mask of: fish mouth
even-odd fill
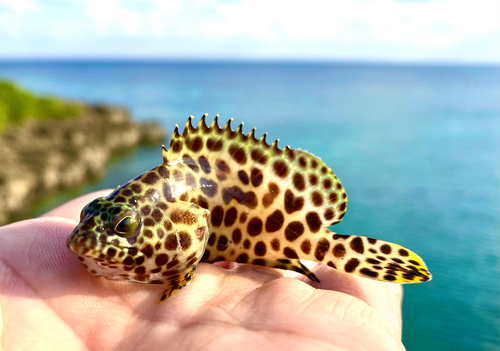
[[[116,243],[99,241],[96,235],[92,233],[86,234],[72,232],[66,242],[68,249],[81,258],[91,259],[101,266],[105,265],[122,264],[130,266],[134,266],[136,258],[145,255],[135,248],[117,244]]]
[[[137,266],[136,259],[144,255],[140,252],[133,257],[128,252],[127,248],[123,248],[113,247],[116,251],[117,258],[107,256],[104,254],[83,248],[83,252],[76,253],[79,259],[90,273],[95,276],[103,276],[108,278],[118,276],[121,274],[127,274],[127,272],[134,270]]]

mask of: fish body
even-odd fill
[[[421,258],[411,251],[396,244],[356,235],[341,235],[330,231],[328,227],[341,221],[347,209],[347,195],[340,181],[327,165],[312,154],[287,147],[279,149],[276,141],[270,144],[266,143],[266,134],[257,140],[254,128],[246,136],[242,131],[242,123],[235,131],[231,129],[231,120],[220,128],[217,116],[209,126],[205,123],[206,114],[194,128],[191,115],[182,134],[175,130],[168,150],[163,146],[163,163],[121,186],[106,197],[97,198],[82,209],[81,221],[67,239],[67,247],[77,254],[91,274],[114,279],[166,285],[161,302],[190,282],[199,262],[231,261],[297,271],[315,281],[320,281],[300,260],[316,261],[345,272],[372,279],[401,283],[413,283],[431,280],[431,276]]]

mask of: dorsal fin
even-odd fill
[[[211,168],[218,167],[218,172],[227,172],[223,175],[219,174],[221,179],[233,179],[238,182],[239,173],[251,180],[248,185],[253,185],[256,191],[260,192],[263,200],[259,203],[267,209],[270,205],[265,201],[272,201],[273,192],[267,188],[268,184],[275,184],[279,186],[281,196],[285,196],[283,205],[286,214],[297,214],[299,206],[304,215],[308,214],[307,220],[314,232],[320,227],[326,227],[338,222],[343,218],[347,204],[347,197],[339,180],[326,164],[317,157],[302,150],[294,150],[287,146],[281,150],[278,146],[278,139],[269,144],[266,140],[267,133],[258,139],[255,138],[255,128],[246,135],[242,132],[242,123],[234,132],[231,128],[232,118],[221,128],[218,124],[218,114],[208,127],[205,113],[195,128],[191,123],[193,116],[189,117],[182,134],[175,128],[168,151],[163,159],[170,164],[184,163],[198,172],[198,168],[208,164]],[[260,186],[262,179],[266,180],[266,185]],[[221,162],[228,166],[222,169]]]

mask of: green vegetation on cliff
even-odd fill
[[[48,194],[54,194],[60,189],[76,187],[91,179],[102,177],[106,170],[107,163],[113,154],[120,153],[140,145],[159,145],[164,141],[165,133],[161,125],[153,122],[137,122],[131,119],[127,109],[117,106],[80,102],[69,102],[58,98],[37,97],[12,83],[0,80],[0,225],[4,224],[27,211],[37,199]]]
[[[20,124],[29,119],[65,119],[77,116],[81,112],[82,105],[78,103],[72,103],[55,98],[49,97],[38,97],[27,91],[20,88],[13,83],[0,80],[0,132],[7,126],[13,124]]]

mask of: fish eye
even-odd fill
[[[120,236],[125,238],[129,238],[135,236],[138,232],[140,228],[141,223],[139,218],[137,212],[128,210],[116,215],[110,217],[109,228],[116,234]]]
[[[128,217],[125,217],[120,221],[116,225],[114,229],[115,233],[121,236],[128,236],[132,234],[134,234],[136,227],[136,221],[130,216],[126,216]]]

